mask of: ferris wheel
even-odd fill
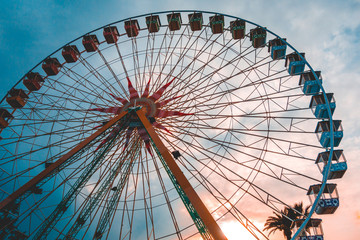
[[[286,217],[292,223],[293,239],[324,239],[320,215],[334,213],[340,204],[335,181],[343,176],[347,168],[343,151],[338,148],[343,135],[341,121],[331,118],[336,106],[333,94],[325,92],[320,71],[314,71],[301,53],[294,49],[287,41],[266,28],[241,18],[212,12],[198,11],[165,11],[128,18],[96,29],[70,42],[51,54],[32,69],[10,89],[0,102],[0,239],[247,239],[271,239],[264,227],[266,220],[273,214]],[[311,206],[309,213],[300,212],[293,205],[299,202]],[[296,213],[294,218],[284,213],[283,208],[291,209]]]

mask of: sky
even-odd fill
[[[324,228],[327,240],[343,239],[352,240],[359,239],[360,233],[360,182],[360,162],[358,158],[360,154],[360,110],[357,103],[360,90],[360,0],[337,1],[333,0],[303,1],[236,0],[208,1],[201,0],[193,1],[166,1],[162,0],[148,1],[143,0],[123,1],[97,1],[89,0],[71,1],[65,0],[61,1],[20,0],[3,2],[0,17],[0,96],[3,97],[10,88],[29,70],[48,55],[70,41],[94,29],[115,21],[132,16],[159,11],[189,9],[215,11],[243,18],[264,26],[283,37],[300,52],[305,52],[307,60],[315,70],[322,70],[323,84],[327,92],[334,92],[337,106],[334,115],[334,119],[342,119],[344,129],[344,138],[341,144],[348,162],[349,169],[343,178],[337,182],[340,196],[340,207],[335,214],[323,217],[325,222]]]

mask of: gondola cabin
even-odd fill
[[[339,196],[336,188],[336,184],[331,183],[327,183],[329,184],[326,184],[323,192],[316,207],[315,212],[318,214],[333,214],[339,206]],[[307,194],[309,196],[311,203],[313,203],[317,197],[319,193],[321,186],[321,184],[317,184],[309,187]]]
[[[343,153],[343,150],[334,150],[332,156],[330,170],[328,177],[328,179],[337,179],[342,178],[345,173],[347,169],[347,164],[346,159]],[[324,174],[324,170],[326,170],[326,167],[329,163],[329,151],[325,151],[318,154],[317,158],[315,162],[318,166],[322,174]]]
[[[213,34],[216,34],[223,33],[224,29],[224,16],[222,15],[217,15],[209,17],[210,26]]]
[[[230,30],[232,34],[232,38],[235,39],[243,39],[245,36],[245,32],[246,28],[245,21],[243,20],[238,19],[234,21],[231,21],[230,24]]]
[[[62,55],[67,63],[73,63],[77,61],[79,56],[80,56],[80,53],[76,45],[67,45],[69,46],[65,46],[62,51]]]
[[[304,59],[305,57],[305,53],[300,53],[300,55],[296,53],[291,53],[286,56],[285,66],[288,68],[288,73],[291,75],[296,75],[300,74],[304,72],[305,65],[305,61],[299,56],[301,55]]]
[[[6,109],[2,108],[0,108],[0,127],[1,129],[6,128],[9,124],[9,120],[13,118],[12,114],[7,111]]]
[[[319,93],[320,89],[320,84],[322,84],[322,82],[321,71],[315,71],[316,76],[310,71],[308,71],[303,73],[302,73],[300,77],[299,84],[300,85],[302,90],[305,95],[313,95]],[[319,83],[316,79],[316,77],[319,79]]]
[[[203,18],[202,13],[192,13],[194,14],[189,14],[188,16],[190,27],[192,31],[198,31],[202,29],[203,22]]]
[[[330,134],[330,121],[320,121],[322,122],[318,122],[315,132],[317,135],[321,145],[325,148],[331,147],[330,146],[331,139]],[[334,146],[337,147],[340,143],[342,139],[343,135],[343,129],[341,124],[341,120],[333,120],[334,141]]]
[[[46,59],[45,59],[42,65],[42,68],[48,76],[53,76],[58,74],[60,70],[61,66],[61,65],[57,58],[48,58]]]
[[[306,226],[297,237],[295,240],[322,240],[324,239],[323,234],[323,230],[321,224],[322,220],[321,219],[317,219],[311,218],[306,225]],[[298,231],[298,230],[305,220],[306,219],[296,219],[293,223],[293,234]]]
[[[98,49],[99,43],[98,39],[96,35],[85,35],[82,40],[82,43],[87,53],[88,52],[94,52]]]
[[[285,38],[281,39],[277,38],[269,41],[268,52],[271,52],[271,57],[273,60],[284,59],[286,55],[286,48],[287,46],[285,42],[286,40]]]
[[[149,33],[151,33],[158,32],[160,28],[161,25],[159,16],[157,15],[153,15],[146,17],[146,23]]]
[[[26,74],[24,80],[23,78],[23,83],[26,88],[30,91],[35,91],[39,90],[42,86],[44,81],[43,77],[38,73],[36,72],[30,72]]]
[[[9,96],[6,99],[7,103],[15,109],[24,107],[28,98],[29,98],[27,94],[26,94],[24,90],[20,89],[11,89],[8,93]]]
[[[331,115],[329,114],[333,115],[336,105],[335,100],[333,96],[333,93],[327,93],[326,96],[330,106],[330,114],[329,113],[328,109],[327,111],[327,106],[326,104],[324,95],[321,93],[320,94],[314,95],[312,97],[310,103],[310,107],[316,118],[321,119],[327,119]]]
[[[108,26],[103,29],[103,34],[105,39],[108,44],[112,44],[116,42],[117,42],[119,34],[118,30],[116,26]]]
[[[260,27],[256,27],[258,28],[252,29],[250,31],[250,41],[252,41],[252,45],[255,49],[256,48],[264,47],[266,42],[266,30]]]
[[[181,14],[179,13],[172,13],[167,15],[167,19],[170,32],[171,31],[175,31],[180,29],[181,27],[182,22],[181,18]]]
[[[140,28],[137,20],[127,20],[129,21],[125,21],[124,26],[126,32],[128,37],[136,37],[139,33]]]

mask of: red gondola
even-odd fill
[[[20,89],[11,89],[8,94],[11,95],[5,99],[11,107],[12,106],[14,108],[21,108],[25,105],[28,98],[28,96],[25,92],[24,90]]]
[[[0,127],[1,129],[6,128],[9,124],[9,120],[14,117],[5,109],[1,108],[0,109]]]
[[[28,90],[31,91],[36,91],[40,89],[44,81],[43,77],[38,73],[36,72],[28,72],[23,80],[23,83]]]
[[[73,63],[77,61],[80,54],[79,50],[78,49],[75,45],[67,45],[69,46],[65,46],[62,51],[62,55],[67,63]]]
[[[137,20],[128,20],[130,21],[125,21],[125,26],[124,26],[128,37],[135,37],[139,34],[139,30],[140,28]]]
[[[103,34],[107,43],[110,44],[117,42],[119,34],[118,30],[116,26],[108,26],[110,27],[105,27],[103,31]]]
[[[87,52],[93,52],[97,50],[98,48],[99,42],[96,35],[86,35],[85,37],[84,35],[82,42],[84,47]]]
[[[57,58],[48,58],[43,62],[42,67],[42,68],[48,76],[53,76],[58,74],[60,70],[61,65]]]

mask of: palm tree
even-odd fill
[[[310,206],[309,206],[304,209],[303,208],[303,204],[302,202],[300,203],[296,203],[293,208],[286,206],[283,211],[282,209],[280,213],[274,212],[273,212],[275,216],[269,216],[265,223],[263,231],[264,230],[270,230],[269,235],[275,232],[276,231],[282,231],[287,240],[290,240],[292,234],[293,224],[292,224],[295,219],[303,218],[303,217],[308,215]]]

